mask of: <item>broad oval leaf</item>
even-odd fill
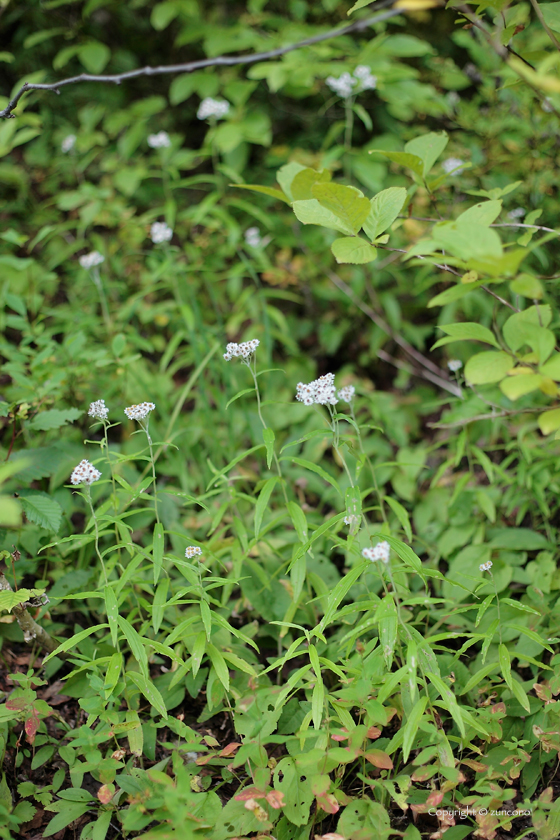
[[[377,259],[377,249],[359,237],[345,237],[337,239],[332,243],[331,250],[338,264],[362,264],[369,263]]]
[[[471,357],[466,364],[465,369],[465,377],[467,381],[473,384],[486,384],[501,381],[507,374],[514,363],[509,355],[502,351],[485,351]]]

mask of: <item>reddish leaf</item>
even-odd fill
[[[115,786],[112,784],[105,784],[99,788],[97,793],[97,797],[101,804],[106,805],[111,801],[115,793]]]
[[[16,698],[10,699],[5,704],[7,709],[11,711],[21,711],[26,708],[29,704],[29,700],[22,698]]]
[[[221,757],[225,757],[229,756],[235,752],[241,745],[240,743],[232,742],[225,747],[219,754]]]
[[[437,790],[433,790],[429,795],[427,799],[426,804],[431,808],[439,806],[443,800],[444,794],[443,792]]]
[[[339,811],[340,807],[335,797],[331,794],[326,794],[317,797],[317,806],[327,813],[331,814],[335,814]]]
[[[334,741],[340,742],[346,740],[347,740],[348,736],[347,734],[334,734],[331,736]]]
[[[29,744],[33,744],[35,739],[36,734],[40,723],[39,718],[34,711],[30,717],[26,719],[24,727],[26,735],[27,740]]]
[[[367,731],[367,737],[373,740],[374,740],[380,737],[382,733],[382,730],[376,726],[371,726]]]
[[[488,770],[488,766],[480,762],[473,760],[464,760],[462,763],[466,765],[470,768],[476,772],[484,772]]]
[[[388,754],[381,750],[372,750],[362,753],[366,760],[379,769],[384,769],[393,770],[393,762]]]
[[[502,716],[506,714],[506,707],[504,702],[498,702],[500,703],[493,704],[490,708],[491,713]]]
[[[266,799],[270,806],[275,809],[281,809],[284,805],[284,795],[281,791],[272,790],[266,794]]]
[[[265,798],[266,794],[264,791],[260,790],[255,787],[249,787],[244,789],[238,794],[234,796],[234,799],[240,801],[248,801],[252,799],[258,799]]]

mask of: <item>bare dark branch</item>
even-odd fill
[[[5,108],[0,111],[0,118],[15,118],[13,111],[24,93],[33,90],[52,91],[59,94],[62,87],[82,82],[94,82],[119,84],[124,81],[143,76],[186,73],[209,67],[217,67],[246,65],[269,60],[320,42],[364,30],[375,24],[403,13],[402,9],[387,8],[387,11],[355,21],[347,26],[316,35],[294,44],[264,52],[248,55],[222,56],[180,64],[153,67],[149,66],[115,75],[94,75],[85,73],[50,84],[24,83]],[[378,4],[378,8],[386,8],[393,5],[394,0],[386,0]]]

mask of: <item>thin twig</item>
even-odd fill
[[[390,326],[369,306],[361,301],[353,291],[338,274],[329,270],[328,275],[332,282],[345,294],[351,299],[353,303],[410,356],[423,367],[419,372],[404,365],[381,350],[377,350],[377,355],[384,360],[413,374],[427,379],[457,397],[462,397],[462,391],[460,387],[444,378],[444,372],[437,366],[419,352],[397,332],[392,330]]]
[[[142,76],[150,76],[166,74],[188,73],[208,67],[220,67],[246,65],[279,57],[295,50],[327,40],[367,29],[370,26],[403,13],[402,9],[390,8],[386,11],[357,21],[349,25],[307,38],[297,43],[267,51],[250,55],[221,56],[186,63],[153,67],[148,66],[120,74],[104,75],[82,74],[49,84],[24,83],[0,114],[1,118],[16,118],[12,112],[25,92],[32,90],[45,90],[60,93],[60,88],[72,84],[83,82],[94,82],[119,84],[124,81]],[[378,9],[393,5],[394,0],[386,0],[379,4]]]
[[[49,653],[56,649],[60,645],[31,617],[24,602],[13,606],[12,610],[19,625],[23,633],[25,642],[30,643],[36,642]],[[11,586],[4,574],[0,573],[0,591],[13,591]]]
[[[560,51],[560,44],[558,40],[545,21],[544,17],[537,0],[529,0],[538,18],[546,33],[556,48]]]

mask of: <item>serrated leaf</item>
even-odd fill
[[[359,237],[347,237],[334,240],[331,246],[331,250],[338,264],[364,264],[369,263],[377,259],[377,249]]]
[[[83,414],[82,410],[74,408],[68,409],[52,409],[40,412],[27,424],[27,427],[39,431],[45,431],[59,428],[69,422],[73,422]]]
[[[50,531],[58,532],[62,519],[62,509],[58,502],[47,494],[40,491],[30,490],[22,490],[19,495],[20,502],[26,517],[31,522],[38,525],[43,528]]]

